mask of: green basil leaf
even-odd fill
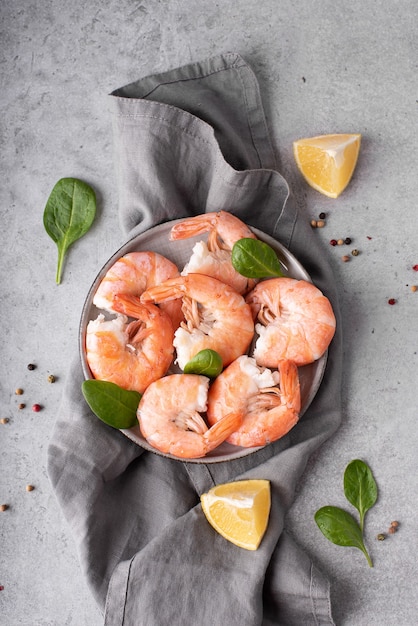
[[[373,566],[372,562],[363,542],[363,534],[359,525],[352,515],[344,510],[334,506],[324,506],[315,513],[315,520],[319,528],[323,534],[328,540],[337,545],[347,547],[355,547],[361,550],[365,556],[371,568]]]
[[[283,276],[280,262],[275,251],[268,244],[257,239],[247,238],[242,238],[235,243],[232,249],[231,258],[232,264],[235,270],[244,276],[250,278],[258,278],[279,277]]]
[[[84,381],[82,385],[82,392],[87,403],[95,415],[108,425],[118,429],[126,429],[136,425],[138,423],[137,416],[137,410],[139,402],[142,396],[139,392],[126,390],[111,382],[93,379]]]
[[[222,359],[219,353],[210,349],[204,349],[196,354],[184,367],[184,374],[198,374],[212,378],[217,377],[221,372],[223,368],[223,364]]]
[[[83,181],[73,178],[62,178],[56,184],[52,190],[45,207],[43,217],[43,223],[46,231],[56,244],[58,249],[58,261],[56,275],[56,283],[60,284],[63,264],[68,248],[88,231],[94,220],[96,212],[96,198],[94,190]]]
[[[350,462],[346,468],[344,475],[344,491],[346,499],[359,511],[360,517],[360,527],[363,531],[364,523],[364,518],[367,511],[376,503],[377,497],[377,486],[371,471],[367,464],[357,459]]]

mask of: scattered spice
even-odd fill
[[[0,591],[3,591],[4,590],[4,586],[2,585],[0,585]]]
[[[389,300],[388,298],[388,303],[389,305],[393,305],[396,304],[396,299],[394,298],[390,298]]]
[[[343,245],[344,244],[344,240],[340,238],[340,239],[337,240],[337,244],[339,245]]]
[[[352,256],[358,256],[359,254],[359,250],[357,249],[353,249],[351,252]]]
[[[390,536],[391,535],[395,534],[397,531],[399,526],[399,522],[395,520],[391,522],[390,527],[389,527],[387,532]],[[380,533],[376,536],[378,540],[382,541],[388,536],[384,533]]]
[[[48,376],[48,382],[51,383],[55,383],[56,381],[56,377],[52,374]]]
[[[312,219],[310,223],[312,228],[316,228],[317,226],[317,221],[313,219]]]
[[[325,221],[323,220],[318,220],[316,226],[319,228],[323,228],[325,225]]]
[[[0,507],[0,511],[2,512],[6,511],[9,507],[9,505],[7,504],[1,504]]]
[[[9,422],[9,418],[5,417],[3,418],[1,418],[0,421],[1,424],[7,424]]]
[[[414,264],[412,268],[414,271],[418,271],[418,264],[415,264],[415,266]]]
[[[329,243],[331,244],[329,245],[336,246],[337,244],[337,240],[335,239],[331,239]]]
[[[36,365],[32,363],[30,363],[27,365],[27,369],[31,371],[34,371],[32,370],[36,369]]]
[[[344,241],[345,244],[350,245],[352,243],[352,239],[350,237],[346,237]]]
[[[367,237],[368,240],[372,240],[372,237],[368,236]]]
[[[40,404],[33,404],[32,407],[32,411],[37,412],[41,411],[42,408]]]
[[[26,491],[29,492],[33,491],[36,488],[33,485],[29,484],[26,487]]]
[[[18,387],[15,391],[15,394],[18,395],[22,395],[23,393],[23,389],[19,388]]]
[[[347,262],[350,261],[350,257],[348,255],[344,255],[343,257],[342,255],[342,260],[343,262]]]
[[[25,408],[26,406],[26,404],[25,403],[21,403],[18,405],[18,409],[21,410]]]
[[[411,291],[413,292],[416,292],[418,288],[416,285],[412,285],[411,287]]]
[[[322,211],[319,215],[319,219],[321,220],[325,220],[326,216],[327,215],[323,212]]]

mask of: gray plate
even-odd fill
[[[133,251],[152,250],[163,255],[175,263],[181,270],[188,260],[192,252],[192,248],[197,241],[202,239],[201,235],[187,240],[173,242],[169,240],[169,234],[172,227],[175,223],[183,220],[176,220],[155,227],[133,238],[125,244],[107,261],[98,274],[89,291],[82,310],[79,334],[79,346],[83,371],[86,379],[93,378],[86,359],[85,342],[87,325],[89,321],[96,318],[100,312],[93,304],[94,295],[102,279],[112,265],[122,256]],[[316,394],[322,380],[327,360],[327,352],[320,359],[311,364],[299,368],[302,404],[301,415],[306,411]],[[287,249],[274,239],[257,229],[252,229],[256,236],[270,245],[276,252],[285,269],[285,275],[298,279],[311,280],[307,272],[299,262]],[[190,459],[190,462],[201,463],[222,462],[241,458],[254,452],[260,448],[244,448],[232,445],[225,442],[202,459]],[[139,426],[121,431],[133,441],[147,450],[173,459],[180,460],[172,455],[161,453],[147,443],[140,432]],[[173,372],[180,371],[173,368]]]

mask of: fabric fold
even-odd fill
[[[341,325],[333,277],[307,218],[299,213],[285,179],[278,173],[255,75],[240,55],[229,53],[139,80],[111,93],[121,228],[130,238],[162,222],[219,209],[230,211],[252,226],[276,238],[293,253],[332,302],[337,318],[337,332],[329,349],[328,363],[319,391],[302,419],[286,437],[248,456],[226,463],[201,464],[177,462],[143,450],[120,433],[107,427],[91,414],[81,395],[82,367],[76,358],[68,380],[48,450],[48,470],[56,494],[75,537],[83,572],[108,626],[188,624],[207,626],[228,622],[244,626],[310,624],[332,624],[328,582],[284,530],[286,512],[293,502],[296,487],[311,454],[337,430],[341,419]],[[215,484],[248,477],[270,479],[273,503],[268,529],[259,550],[250,553],[229,543],[215,533],[205,519],[200,504],[200,495]]]

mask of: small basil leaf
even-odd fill
[[[283,276],[280,262],[274,250],[267,244],[257,239],[247,238],[242,238],[235,243],[232,249],[231,260],[233,266],[235,270],[244,276],[250,278],[256,278],[279,277]]]
[[[87,403],[96,416],[108,425],[118,429],[126,429],[136,425],[138,422],[136,414],[139,402],[142,396],[139,392],[126,390],[111,382],[93,379],[84,381],[82,385],[82,392]]]
[[[211,378],[215,378],[221,373],[223,366],[222,358],[218,352],[210,349],[204,349],[196,354],[184,367],[184,374],[199,374]]]
[[[365,556],[371,568],[373,566],[372,562],[363,542],[363,534],[359,525],[352,515],[344,510],[333,506],[324,506],[315,513],[315,520],[319,528],[323,534],[328,540],[337,545],[347,547],[355,547],[361,550]]]
[[[377,486],[371,471],[367,464],[357,459],[350,462],[346,468],[344,475],[344,491],[346,499],[359,511],[360,517],[360,527],[363,531],[364,523],[364,518],[367,511],[376,503],[377,497]]]
[[[96,198],[94,190],[83,181],[73,178],[62,178],[56,184],[52,190],[45,207],[43,217],[43,223],[46,231],[56,244],[58,249],[58,259],[56,275],[56,283],[60,284],[63,264],[68,248],[88,231],[94,221],[96,210]]]

